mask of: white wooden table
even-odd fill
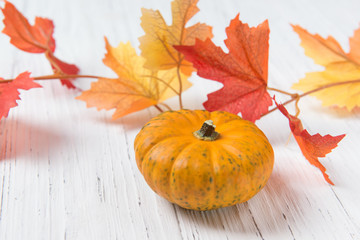
[[[41,82],[45,88],[22,92],[19,107],[11,109],[9,117],[0,121],[0,239],[12,240],[65,239],[284,239],[360,239],[360,189],[359,185],[360,157],[360,116],[359,111],[348,113],[332,108],[323,108],[315,98],[309,97],[300,101],[301,115],[304,125],[311,133],[332,134],[347,134],[338,147],[322,161],[336,186],[330,186],[325,182],[320,172],[306,161],[288,130],[287,121],[279,112],[272,113],[256,123],[265,132],[274,148],[276,159],[273,173],[266,187],[248,202],[231,207],[207,212],[188,211],[171,204],[157,195],[148,187],[136,166],[133,147],[134,138],[144,123],[159,112],[155,109],[148,109],[111,122],[111,112],[87,109],[84,102],[73,99],[81,92],[68,90],[55,81]],[[325,0],[317,1],[275,0],[271,1],[201,0],[199,4],[200,11],[192,22],[201,21],[213,26],[214,42],[224,47],[225,29],[239,11],[241,20],[254,26],[269,18],[270,30],[269,86],[287,90],[308,72],[322,69],[305,56],[298,37],[292,30],[290,23],[301,25],[312,33],[318,33],[323,36],[332,35],[348,50],[348,39],[360,23],[360,0],[333,1]],[[80,66],[81,73],[115,77],[113,72],[101,63],[105,51],[104,35],[114,47],[121,41],[130,41],[135,47],[139,45],[137,38],[143,34],[140,24],[141,7],[157,9],[170,21],[170,0],[61,0],[12,0],[16,7],[32,21],[36,15],[51,18],[55,22],[56,56]],[[25,53],[10,45],[8,37],[2,34],[0,38],[0,77],[11,78],[26,70],[31,71],[33,76],[51,74],[51,70],[44,56]],[[190,109],[198,109],[206,99],[206,94],[219,88],[220,84],[200,78],[194,73],[191,80],[195,85],[184,94],[184,106]],[[88,89],[92,79],[80,79],[75,83],[82,89]],[[166,102],[177,109],[177,99],[171,99]]]

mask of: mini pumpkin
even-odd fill
[[[149,186],[159,195],[184,208],[204,211],[234,205],[248,200],[263,188],[271,174],[274,160],[273,150],[268,140],[261,130],[253,123],[230,113],[218,111],[211,112],[199,110],[181,110],[165,112],[150,120],[141,130],[136,137],[134,145],[137,165]]]

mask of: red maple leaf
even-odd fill
[[[15,7],[12,3],[5,1],[5,7],[1,9],[4,15],[4,19],[3,21],[5,28],[1,31],[10,37],[10,43],[22,50],[31,53],[45,53],[55,73],[59,72],[63,74],[77,74],[79,70],[75,65],[63,62],[53,55],[56,46],[54,37],[53,39],[54,25],[52,21],[46,18],[36,17],[34,25],[30,25],[28,21]],[[70,79],[61,79],[61,83],[69,88],[76,88],[70,81]]]
[[[78,74],[79,70],[79,69],[76,65],[72,64],[67,64],[69,63],[64,62],[57,58],[52,54],[50,54],[50,61],[53,71],[56,72],[57,72],[59,68],[63,74],[74,75]],[[74,79],[60,78],[61,83],[70,89],[76,89],[76,87],[71,81]]]
[[[38,88],[42,86],[37,83],[35,83],[31,77],[29,72],[24,72],[17,76],[14,80],[10,82],[0,83],[0,119],[1,119],[8,116],[8,113],[10,109],[17,106],[19,104],[15,101],[20,100],[19,93],[18,89],[28,90],[32,88]]]
[[[294,137],[306,159],[313,165],[320,169],[325,179],[329,184],[334,185],[334,184],[326,173],[326,169],[320,162],[318,158],[320,157],[324,157],[334,149],[337,145],[345,136],[344,134],[337,136],[333,136],[329,135],[321,136],[320,134],[310,135],[307,130],[303,128],[302,124],[299,118],[289,114],[285,107],[281,104],[279,104],[275,101],[276,105],[283,115],[287,117],[289,121],[290,128]]]
[[[221,48],[216,46],[210,39],[203,41],[197,40],[194,46],[174,46],[178,51],[185,55],[185,59],[193,63],[199,76],[220,82],[224,85],[221,89],[208,95],[208,99],[204,104],[205,109],[210,111],[221,110],[237,114],[240,112],[243,118],[254,122],[261,117],[261,115],[268,111],[268,107],[272,105],[272,101],[270,96],[267,91],[268,66],[269,32],[268,22],[266,21],[256,27],[251,28],[239,20],[239,15],[237,15],[226,29],[226,33],[228,37],[224,42],[230,53],[225,53]]]

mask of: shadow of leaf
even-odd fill
[[[29,121],[20,120],[14,119],[6,119],[2,121],[0,127],[0,160],[11,159],[17,159],[23,157],[28,157],[36,155],[36,159],[47,159],[49,153],[49,149],[59,148],[65,142],[64,136],[60,135],[59,133],[48,127],[34,124]]]

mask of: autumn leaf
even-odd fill
[[[82,93],[77,99],[85,101],[88,107],[97,107],[98,110],[103,109],[109,110],[116,109],[112,119],[116,119],[133,112],[141,110],[150,106],[155,105],[165,100],[170,97],[177,95],[176,88],[171,87],[174,81],[178,85],[177,77],[177,73],[176,69],[153,72],[143,67],[145,60],[143,57],[137,55],[135,50],[130,43],[121,43],[115,48],[110,45],[105,38],[107,53],[103,60],[104,64],[111,68],[118,76],[118,79],[99,78],[97,82],[92,83],[90,89]],[[185,74],[181,77],[186,79]]]
[[[333,136],[329,135],[321,136],[320,134],[310,135],[307,130],[303,129],[300,119],[296,117],[289,114],[285,107],[281,104],[278,104],[275,100],[275,103],[282,114],[288,118],[291,131],[302,152],[305,157],[311,164],[320,169],[325,179],[329,184],[334,185],[334,184],[326,173],[326,169],[320,162],[318,158],[320,157],[324,157],[334,149],[337,145],[345,136],[344,134],[337,136]]]
[[[2,10],[5,17],[3,21],[5,26],[2,32],[6,34],[11,38],[10,41],[13,45],[22,50],[27,52],[34,53],[43,53],[47,51],[54,52],[55,48],[55,41],[53,37],[53,32],[54,26],[52,21],[48,19],[44,18],[36,17],[34,26],[31,26],[28,21],[15,7],[11,2],[5,1],[5,6]]]
[[[54,72],[54,73],[65,74],[77,74],[80,70],[74,65],[65,63],[54,56],[55,46],[56,48],[55,39],[53,38],[54,26],[52,21],[46,18],[36,17],[34,25],[30,25],[28,21],[15,7],[12,3],[5,1],[5,7],[1,9],[4,15],[3,22],[5,26],[2,32],[10,37],[10,43],[22,50],[31,53],[44,53],[49,61]],[[61,83],[69,88],[76,88],[70,81],[70,79],[61,79]]]
[[[322,101],[323,106],[330,106],[335,105],[340,107],[344,107],[349,111],[360,105],[360,33],[360,29],[356,30],[354,36],[350,40],[350,53],[345,53],[341,46],[334,38],[330,36],[326,39],[317,34],[311,34],[307,31],[299,26],[293,26],[294,31],[298,34],[301,40],[301,45],[305,50],[305,54],[313,59],[314,62],[325,67],[325,71],[307,73],[306,76],[297,83],[292,86],[293,89],[299,90],[304,92],[311,91],[315,89],[322,89],[311,94]]]
[[[142,9],[141,25],[146,34],[139,38],[140,44],[141,54],[146,60],[144,67],[154,70],[164,70],[174,68],[180,66],[181,71],[189,77],[193,71],[192,64],[183,60],[183,56],[173,48],[173,45],[193,45],[196,38],[201,39],[211,38],[212,36],[211,27],[204,24],[198,23],[189,27],[186,27],[187,22],[200,10],[196,7],[198,0],[175,0],[171,3],[172,17],[172,25],[167,25],[159,10]]]
[[[75,75],[79,73],[79,69],[76,65],[67,63],[62,61],[54,56],[54,55],[50,53],[49,55],[50,63],[51,61],[51,66],[54,72],[57,73],[69,75]],[[70,89],[76,89],[76,86],[71,82],[75,79],[64,78],[60,78],[61,84],[65,86]]]
[[[17,106],[19,104],[15,101],[20,100],[19,93],[18,89],[28,90],[32,88],[38,88],[42,86],[36,83],[35,83],[31,77],[29,72],[26,72],[22,73],[13,80],[9,82],[4,82],[2,83],[0,82],[0,119],[4,118],[2,117],[7,117],[10,109]],[[2,79],[0,77],[0,81],[4,79]]]
[[[226,53],[219,47],[215,46],[211,39],[201,40],[197,40],[194,46],[175,46],[176,49],[185,55],[185,59],[193,63],[199,76],[220,82],[224,85],[221,89],[208,95],[208,99],[204,104],[205,109],[210,111],[221,110],[237,114],[241,112],[243,118],[254,122],[256,120],[260,118],[262,114],[268,111],[268,107],[272,105],[272,101],[270,96],[267,91],[268,66],[269,32],[268,22],[266,21],[256,27],[251,28],[239,20],[239,15],[237,15],[226,29],[226,33],[229,38],[224,41],[230,53]]]

